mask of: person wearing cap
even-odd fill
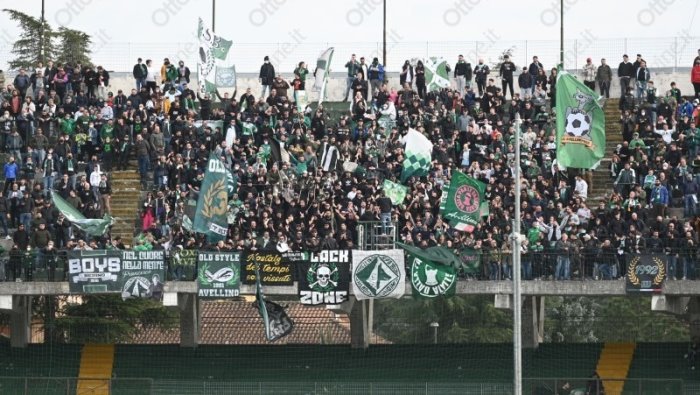
[[[623,57],[623,61],[619,64],[617,72],[620,83],[621,91],[620,98],[624,97],[627,93],[630,86],[631,79],[635,76],[635,66],[629,60],[628,55],[624,54]]]
[[[270,63],[269,56],[264,56],[264,62],[260,68],[259,77],[259,81],[262,85],[261,98],[265,98],[271,91],[271,86],[276,74],[274,66]]]
[[[586,63],[582,68],[583,81],[586,86],[595,92],[595,85],[597,68],[595,66],[592,62],[592,58],[588,57]]]

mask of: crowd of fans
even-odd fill
[[[613,77],[620,81],[620,121],[624,143],[617,146],[608,171],[615,189],[590,206],[592,172],[558,168],[556,160],[554,105],[556,68],[547,69],[536,57],[522,71],[507,57],[492,68],[477,59],[474,67],[460,55],[451,73],[456,87],[427,92],[425,67],[407,61],[400,72],[400,90],[390,88],[385,70],[375,57],[370,64],[354,56],[345,63],[350,111],[329,111],[322,105],[297,110],[294,92],[304,88],[309,71],[303,61],[294,71],[294,81],[286,81],[266,59],[259,73],[264,95],[257,98],[249,87],[243,94],[200,94],[190,84],[190,69],[181,61],[176,65],[165,59],[160,68],[140,59],[134,67],[135,88],[128,92],[109,93],[109,73],[101,67],[49,64],[23,70],[0,93],[0,148],[9,159],[4,166],[5,183],[0,198],[0,224],[3,234],[14,241],[13,251],[38,250],[36,265],[52,265],[56,249],[125,248],[119,240],[86,238],[55,209],[48,192],[53,189],[88,218],[98,218],[110,211],[110,170],[137,170],[148,193],[139,215],[143,235],[137,239],[141,248],[305,251],[357,247],[360,225],[391,217],[392,226],[384,230],[398,241],[422,247],[445,246],[465,256],[476,250],[481,264],[465,264],[461,275],[486,279],[505,279],[512,275],[510,235],[514,208],[513,167],[517,160],[522,169],[523,274],[525,279],[622,278],[630,254],[648,252],[666,255],[670,279],[694,279],[698,244],[697,194],[700,188],[700,131],[695,127],[699,117],[700,51],[691,76],[698,79],[695,97],[683,96],[675,85],[657,88],[642,56],[629,63],[626,54],[615,75],[603,58],[598,66],[588,59],[579,78],[608,98]],[[208,246],[205,238],[184,229],[188,201],[195,199],[204,177],[206,160],[214,151],[237,180],[237,189],[229,200],[228,239]],[[453,230],[439,214],[441,190],[456,169],[486,183],[489,216],[471,233]],[[411,127],[425,134],[434,144],[430,175],[408,180],[409,193],[400,205],[388,205],[381,187],[385,178],[398,183],[404,155],[402,137]],[[514,157],[514,120],[517,113],[523,121],[520,159]],[[330,144],[338,149],[338,160],[322,165],[320,150]],[[280,143],[290,158],[278,161],[271,146]],[[670,216],[669,207],[684,207],[683,217]],[[212,127],[200,120],[222,121],[222,127]],[[229,146],[225,136],[236,136]]]

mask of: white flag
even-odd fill
[[[395,249],[391,250],[373,251],[354,250],[352,256],[352,287],[355,297],[359,300],[377,298],[400,298],[404,295],[406,274],[404,259],[404,251],[400,249]]]

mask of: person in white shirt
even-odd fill
[[[578,195],[581,199],[585,200],[587,199],[588,185],[586,181],[579,175],[578,174],[575,178],[575,185],[574,192],[578,194]]]
[[[655,133],[661,136],[665,144],[669,145],[673,140],[672,134],[675,133],[675,127],[671,129],[669,129],[669,127],[667,123],[663,123],[663,129],[655,129]]]
[[[160,72],[152,65],[152,60],[148,59],[146,62],[147,70],[147,74],[145,79],[146,83],[146,88],[150,93],[154,93],[157,85],[157,78],[160,76]]]

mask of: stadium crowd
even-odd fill
[[[110,211],[110,170],[138,168],[144,187],[150,190],[140,213],[142,236],[138,238],[139,248],[248,250],[271,249],[300,251],[356,247],[359,224],[389,217],[396,240],[422,247],[445,246],[460,252],[477,251],[481,264],[464,266],[461,275],[481,279],[505,279],[512,275],[510,235],[514,208],[514,121],[517,113],[523,121],[521,144],[523,239],[523,274],[525,279],[622,278],[629,253],[652,252],[668,256],[669,279],[694,279],[699,229],[697,198],[700,187],[700,131],[696,127],[700,110],[700,56],[695,59],[692,75],[696,96],[683,96],[673,83],[668,91],[656,86],[641,54],[631,63],[625,55],[615,74],[603,58],[597,66],[589,58],[579,78],[608,98],[613,77],[621,81],[620,120],[624,142],[616,148],[609,170],[615,188],[595,205],[590,205],[591,172],[558,168],[556,161],[554,106],[556,68],[547,69],[536,57],[522,71],[507,57],[492,69],[480,59],[473,65],[461,56],[450,70],[454,88],[427,90],[425,65],[406,62],[400,73],[400,89],[389,88],[386,73],[376,57],[369,63],[354,56],[346,62],[348,111],[330,111],[321,105],[298,112],[293,93],[306,87],[309,71],[302,61],[290,81],[283,79],[266,57],[259,74],[263,90],[257,98],[249,87],[241,94],[208,96],[190,85],[190,69],[181,61],[176,65],[166,59],[161,66],[139,59],[133,70],[135,86],[130,92],[109,92],[109,74],[103,67],[50,63],[22,71],[0,93],[0,148],[9,158],[3,169],[5,181],[0,198],[0,228],[14,243],[13,251],[38,250],[36,265],[55,265],[56,249],[126,248],[119,240],[86,238],[53,206],[48,191],[53,189],[88,218],[99,218]],[[229,203],[229,234],[227,240],[208,247],[205,238],[183,228],[188,199],[196,199],[210,152],[219,155],[238,183]],[[471,233],[453,230],[439,214],[441,190],[456,169],[484,182],[490,210],[487,218]],[[411,127],[425,134],[434,145],[430,175],[408,180],[409,192],[402,203],[394,206],[381,190],[383,179],[399,182],[403,158],[402,137]],[[322,162],[322,151],[331,145],[337,148],[337,157]],[[280,142],[290,158],[279,160],[271,146]],[[199,120],[222,120],[222,128],[200,124]],[[684,207],[683,217],[670,216],[669,207]],[[13,263],[7,279],[19,276]],[[226,144],[226,136],[234,134],[233,144]]]

